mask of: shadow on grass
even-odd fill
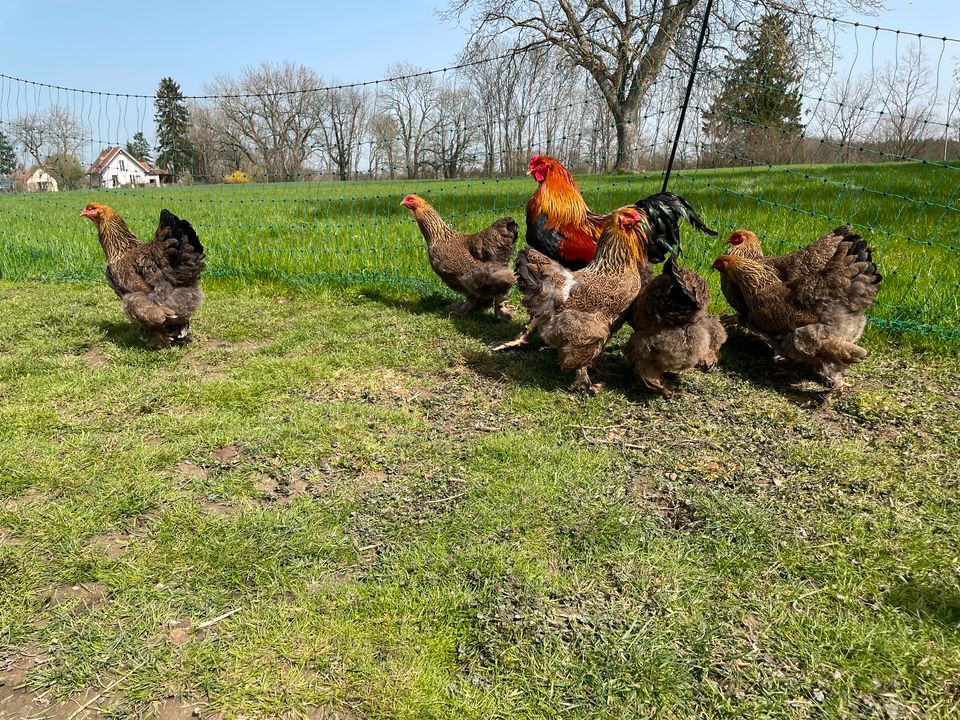
[[[107,321],[99,321],[99,328],[105,335],[107,340],[116,345],[123,348],[140,349],[146,350],[145,344],[141,338],[139,329],[134,326],[131,322]]]
[[[782,395],[789,401],[802,407],[809,407],[810,403],[822,404],[824,400],[823,391],[798,388],[795,383],[813,379],[803,368],[792,362],[775,363],[771,348],[758,337],[738,329],[730,329],[727,340],[721,349],[721,360],[719,369],[739,377],[756,386],[772,390]]]
[[[902,582],[888,592],[885,599],[888,604],[925,620],[956,630],[960,625],[960,591],[955,587],[915,580]]]
[[[544,343],[538,336],[534,336],[525,348],[495,352],[489,350],[464,353],[463,358],[466,366],[481,376],[547,391],[568,391],[574,380],[574,373],[561,371],[557,351]],[[612,392],[623,396],[631,402],[646,404],[658,396],[648,392],[636,380],[629,365],[621,355],[618,344],[607,346],[596,367],[589,372],[592,382],[603,384],[603,392]]]
[[[363,290],[362,295],[375,302],[416,315],[431,315],[448,319],[457,330],[464,334],[489,344],[513,338],[523,329],[522,320],[526,317],[522,308],[517,312],[521,321],[496,318],[490,308],[478,310],[466,316],[453,314],[449,310],[449,306],[460,301],[458,296],[436,293],[418,297],[413,297],[373,288]]]

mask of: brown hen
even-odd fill
[[[120,216],[109,206],[90,202],[81,213],[95,224],[107,261],[106,276],[110,286],[121,300],[126,314],[140,327],[143,340],[150,348],[163,348],[189,340],[190,320],[202,303],[203,294],[198,282],[205,263],[204,249],[192,225],[165,209],[161,211],[158,227],[153,242],[140,243]]]
[[[727,336],[718,317],[708,313],[709,288],[705,280],[693,270],[682,267],[672,255],[666,262],[660,275],[643,286],[627,317],[634,331],[623,350],[635,373],[647,388],[668,396],[677,388],[666,381],[664,374],[697,367],[705,371],[712,369],[719,361],[719,349]]]
[[[546,342],[559,351],[561,367],[566,371],[576,371],[576,379],[571,389],[595,393],[601,389],[601,385],[591,383],[588,371],[599,357],[611,334],[611,330],[623,317],[641,287],[639,267],[646,263],[644,244],[638,234],[643,217],[635,208],[627,206],[612,213],[603,228],[593,260],[584,269],[572,271],[535,249],[527,247],[520,252],[515,265],[518,287],[531,318],[528,331],[537,330]],[[527,339],[523,337],[494,346],[495,351],[521,345]]]
[[[504,301],[515,281],[514,275],[509,266],[515,250],[519,229],[518,225],[510,216],[500,219],[482,231],[472,234],[461,233],[451,228],[431,205],[418,195],[409,194],[400,203],[408,208],[415,219],[427,243],[428,258],[432,268],[448,287],[466,297],[465,302],[451,304],[448,311],[463,315],[492,304],[495,317],[513,317],[513,311]]]
[[[810,367],[822,378],[829,396],[843,387],[843,375],[849,365],[866,357],[868,351],[856,344],[866,325],[865,311],[874,304],[882,277],[872,259],[872,251],[860,236],[851,234],[837,244],[828,261],[818,270],[812,260],[805,270],[796,269],[785,279],[781,278],[773,264],[760,259],[722,255],[715,261],[714,268],[741,293],[747,310],[747,326],[762,337],[778,353]]]
[[[726,255],[761,260],[775,270],[780,279],[787,281],[793,278],[819,271],[831,260],[840,242],[852,237],[858,237],[847,224],[833,230],[812,243],[795,251],[775,256],[765,256],[758,238],[752,231],[740,229],[734,231],[727,240],[730,245]],[[725,277],[721,275],[721,291],[729,304],[736,311],[736,323],[746,324],[748,310],[739,289]]]

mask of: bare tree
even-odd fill
[[[425,161],[432,166],[436,175],[446,179],[456,178],[461,173],[475,136],[475,99],[466,88],[445,87],[440,90],[437,99],[437,118],[435,134],[428,148],[430,159]]]
[[[47,150],[48,154],[55,155],[75,156],[80,150],[84,144],[83,127],[65,107],[53,106],[48,111],[45,119]]]
[[[18,117],[11,124],[12,135],[21,146],[26,154],[30,156],[37,165],[42,164],[47,138],[47,125],[44,119],[37,114],[33,113]]]
[[[848,75],[845,79],[835,79],[830,83],[822,100],[816,107],[815,116],[825,137],[837,145],[837,157],[842,162],[850,162],[854,155],[852,144],[857,140],[866,140],[866,127],[871,107],[874,103],[874,85],[867,77],[859,76],[855,78]]]
[[[277,66],[265,62],[259,68],[246,68],[239,80],[223,75],[217,76],[207,88],[207,94],[216,95],[214,105],[223,124],[223,133],[231,145],[264,173],[269,180],[286,181],[301,179],[306,169],[307,161],[316,155],[323,145],[323,93],[317,91],[323,84],[321,77],[309,67],[285,63]]]
[[[616,170],[629,170],[638,167],[639,139],[637,115],[643,98],[666,66],[670,55],[681,67],[689,67],[690,52],[706,0],[450,0],[443,17],[449,20],[460,20],[469,14],[477,41],[486,42],[505,33],[516,33],[531,44],[544,43],[558,49],[573,63],[585,69],[593,79],[613,118],[617,137]],[[792,5],[797,10],[837,16],[844,7],[873,8],[882,6],[881,0],[796,0]],[[719,0],[715,12],[717,29],[737,32],[745,10],[756,5],[752,0]],[[821,45],[808,41],[804,46],[814,56]],[[775,0],[760,0],[774,9],[781,5]],[[797,23],[808,21],[806,15],[798,14],[792,20]]]
[[[438,93],[438,89],[433,75],[420,74],[420,69],[401,63],[390,66],[387,70],[387,74],[393,77],[381,99],[381,106],[395,121],[398,131],[400,145],[403,151],[407,177],[414,179],[419,177],[420,166],[423,162],[427,139],[436,129],[435,111]]]
[[[359,161],[361,143],[369,111],[367,97],[362,90],[355,88],[334,88],[327,92],[323,106],[324,120],[321,128],[324,138],[325,149],[336,174],[341,181],[347,181]]]
[[[935,98],[931,84],[928,64],[917,42],[910,46],[900,58],[885,65],[878,78],[878,91],[884,113],[878,125],[878,138],[887,152],[906,157],[912,156],[929,136],[928,124],[931,120]]]
[[[386,112],[378,112],[373,115],[368,126],[368,131],[370,138],[370,151],[368,159],[368,171],[371,176],[381,177],[386,170],[387,178],[395,179],[396,171],[400,164],[399,151],[399,129],[392,115]]]

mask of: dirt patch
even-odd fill
[[[39,493],[28,493],[19,497],[7,499],[4,503],[5,510],[9,512],[15,512],[26,506],[43,498],[44,496]]]
[[[108,601],[108,590],[105,584],[98,582],[67,584],[54,588],[48,592],[45,599],[50,606],[58,606],[63,604],[70,605],[72,609],[82,612],[86,612]]]
[[[11,531],[0,528],[0,545],[10,547],[23,546],[24,542],[13,534]]]
[[[263,500],[274,502],[291,503],[297,496],[308,494],[311,487],[310,483],[303,475],[295,474],[278,478],[263,474],[255,476],[255,486],[260,493]]]
[[[190,478],[203,479],[207,477],[207,470],[204,468],[190,461],[182,461],[175,467],[175,471],[181,476]]]
[[[201,507],[203,511],[211,515],[223,517],[234,515],[240,511],[239,506],[211,500],[200,502]]]
[[[214,450],[210,455],[215,461],[224,466],[236,464],[239,460],[241,455],[241,449],[238,445],[232,444],[228,444]]]
[[[204,720],[217,720],[223,717],[223,713],[208,713],[204,711],[202,703],[195,702],[184,699],[167,698],[153,703],[144,718],[153,718],[157,720],[196,720],[200,717]]]
[[[29,645],[0,663],[0,718],[29,718],[35,716],[48,706],[48,702],[27,687],[23,687],[31,670],[52,660],[52,656],[37,645]]]
[[[92,347],[85,352],[81,357],[88,366],[97,368],[109,366],[109,362],[107,357],[101,349],[96,347]]]
[[[686,498],[678,489],[671,487],[651,487],[639,478],[634,481],[633,491],[635,496],[651,506],[656,512],[662,525],[667,529],[683,532],[694,532],[700,530],[705,524],[705,518],[692,501]]]
[[[251,351],[256,350],[262,347],[263,343],[250,340],[243,340],[238,342],[220,341],[214,341],[207,346],[212,349],[223,350],[228,352],[241,351]]]
[[[95,551],[101,553],[109,560],[114,560],[120,557],[123,553],[131,540],[129,534],[120,532],[112,532],[92,538],[89,547]]]
[[[190,618],[186,618],[168,620],[165,624],[164,635],[170,643],[178,646],[189,642],[192,636]]]

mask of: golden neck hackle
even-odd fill
[[[454,232],[431,205],[424,203],[416,208],[414,212],[415,218],[424,236],[427,240],[428,244],[448,237]]]
[[[124,220],[116,214],[105,214],[98,226],[99,240],[109,263],[122,256],[139,244],[136,238],[130,231]]]
[[[610,274],[621,273],[626,268],[646,262],[645,252],[639,235],[640,229],[636,227],[625,229],[616,226],[612,226],[605,229],[598,242],[594,259],[586,268],[596,274]]]
[[[588,207],[571,175],[564,169],[554,167],[547,173],[545,178],[535,192],[530,201],[544,214],[550,219],[550,227],[559,227],[564,225],[581,223],[585,221],[588,215]]]

